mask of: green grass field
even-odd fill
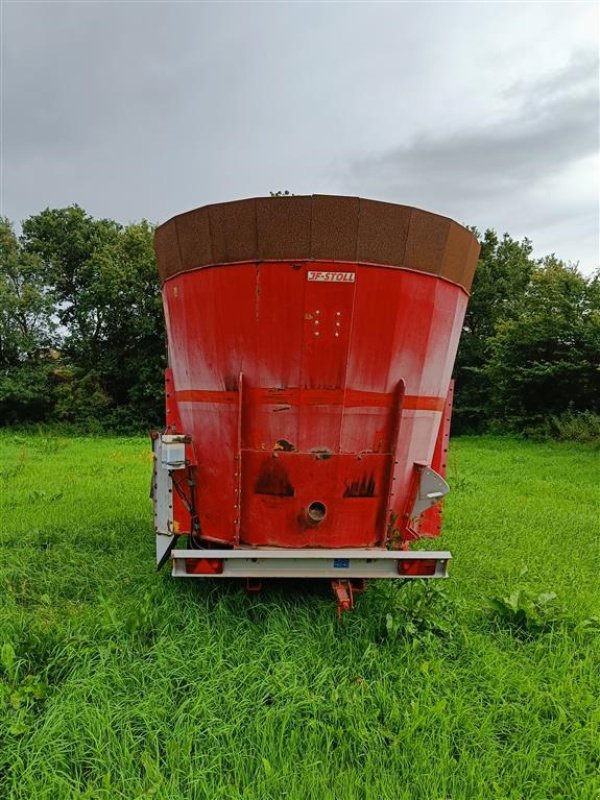
[[[156,575],[149,492],[150,447],[143,439],[65,439],[4,433],[0,438],[0,546],[0,797],[32,800],[161,798],[344,800],[586,799],[600,797],[600,549],[598,525],[598,451],[581,445],[527,443],[486,437],[454,441],[448,481],[452,484],[441,545],[455,553],[450,581],[428,584],[372,583],[354,611],[339,620],[327,586],[278,585],[248,596],[239,585],[173,580],[166,570]]]

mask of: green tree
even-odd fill
[[[598,274],[588,280],[576,269],[551,256],[542,260],[533,272],[516,315],[499,321],[494,335],[489,341],[489,360],[484,371],[494,389],[492,411],[508,428],[538,427],[543,429],[551,416],[570,411],[600,411],[600,280]]]
[[[495,230],[488,229],[480,239],[481,251],[467,310],[455,368],[456,386],[455,408],[453,418],[453,429],[457,432],[485,429],[489,425],[495,390],[494,384],[486,368],[490,355],[490,342],[499,324],[518,315],[526,289],[536,264],[531,256],[533,244],[527,239],[516,241],[506,233],[500,238]]]
[[[63,346],[76,354],[100,338],[102,323],[102,263],[109,246],[116,244],[122,226],[111,220],[95,220],[78,205],[62,209],[48,209],[25,220],[21,239],[25,252],[39,259],[43,265],[45,281],[53,290],[57,305],[57,317],[68,333]]]
[[[57,313],[62,329],[62,357],[67,370],[59,392],[60,401],[56,411],[66,420],[105,418],[113,424],[136,426],[155,424],[162,419],[162,373],[165,363],[165,340],[158,279],[153,250],[153,227],[145,221],[123,227],[110,219],[95,220],[76,205],[63,209],[48,209],[24,222],[22,240],[26,253],[42,261],[46,281],[52,287],[57,304]]]
[[[0,219],[0,422],[4,424],[25,419],[42,419],[52,406],[52,378],[56,353],[52,348],[55,342],[54,297],[45,282],[43,265],[40,259],[32,254],[25,252],[15,234],[11,223],[5,219]]]
[[[164,390],[163,375],[166,364],[166,341],[159,281],[153,247],[153,226],[145,221],[123,227],[117,240],[104,250],[102,259],[98,259],[97,306],[101,311],[100,341],[102,346],[91,354],[94,368],[102,375],[103,384],[126,424],[159,424],[163,418]]]

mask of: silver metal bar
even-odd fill
[[[452,554],[448,551],[416,551],[388,550],[380,548],[299,548],[295,549],[281,548],[254,548],[214,549],[182,549],[174,550],[172,554],[174,558],[188,558],[243,559],[267,558],[272,559],[310,559],[353,558],[402,560],[439,559],[452,560]]]
[[[173,550],[171,554],[173,566],[172,573],[174,577],[207,578],[269,577],[310,578],[390,578],[411,580],[416,579],[445,578],[452,555],[447,551],[391,551],[380,549],[314,549],[300,550],[278,549],[256,549],[215,550]],[[436,560],[436,567],[433,575],[399,575],[396,562],[422,559]],[[186,572],[186,559],[198,559],[223,560],[223,571],[219,574],[196,574]]]
[[[153,503],[157,569],[160,569],[168,559],[170,550],[176,543],[176,538],[173,534],[173,520],[172,479],[168,468],[164,467],[164,436],[157,436],[153,441],[153,461],[152,494]]]

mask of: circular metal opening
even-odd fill
[[[310,504],[307,510],[307,514],[310,520],[315,523],[319,523],[325,518],[327,511],[325,504],[317,501]]]

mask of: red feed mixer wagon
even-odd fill
[[[157,227],[155,244],[168,334],[169,366],[166,372],[166,432],[153,434],[154,461],[153,494],[158,566],[170,559],[175,577],[245,578],[249,589],[259,589],[263,578],[330,578],[340,609],[349,608],[366,578],[445,578],[450,552],[410,549],[416,539],[440,536],[442,498],[449,489],[444,479],[452,402],[451,375],[480,246],[471,232],[447,218],[409,207],[356,198],[318,195],[260,198],[212,205],[182,214]]]

